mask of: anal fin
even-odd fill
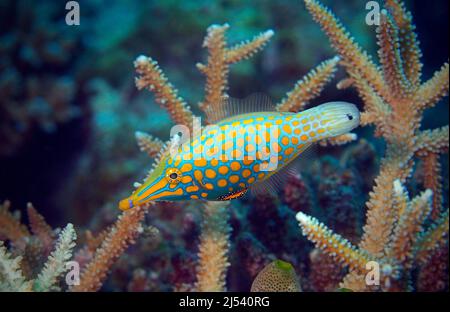
[[[217,200],[222,201],[226,201],[243,197],[246,193],[248,189],[249,188],[245,188],[240,190],[239,190],[227,193],[227,194],[220,196],[219,196]]]

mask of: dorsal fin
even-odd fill
[[[213,107],[209,106],[205,111],[209,122],[213,124],[231,117],[238,115],[255,112],[274,111],[276,110],[274,105],[269,96],[262,93],[255,93],[250,95],[243,99],[238,99],[227,96],[222,97],[219,105]]]

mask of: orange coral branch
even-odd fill
[[[361,126],[372,124],[376,125],[376,136],[384,135],[389,132],[390,124],[389,122],[391,117],[392,110],[390,106],[386,103],[382,97],[378,95],[374,89],[365,81],[359,73],[355,72],[356,73],[350,73],[351,79],[353,80],[353,84],[356,88],[358,92],[360,97],[364,100],[364,105],[365,111],[361,115]]]
[[[425,157],[430,153],[439,154],[448,153],[449,145],[449,125],[433,130],[424,130],[417,134],[416,145],[415,150],[415,154],[420,157]]]
[[[7,239],[15,242],[19,240],[24,237],[30,236],[30,234],[26,227],[16,218],[13,216],[9,210],[10,206],[11,205],[9,201],[4,201],[0,206],[0,236],[3,236]]]
[[[440,192],[441,182],[437,171],[439,164],[435,155],[448,151],[448,126],[436,130],[419,131],[423,109],[433,106],[441,98],[448,94],[448,78],[449,66],[447,62],[426,84],[420,85],[421,57],[410,13],[406,11],[404,5],[396,0],[388,0],[386,5],[392,17],[386,11],[382,12],[378,38],[380,49],[379,53],[383,69],[383,76],[378,70],[369,57],[353,40],[333,14],[316,0],[305,0],[306,5],[313,17],[321,26],[342,59],[341,63],[345,66],[352,82],[364,100],[365,110],[361,115],[361,125],[375,124],[376,128],[375,134],[383,136],[387,143],[385,156],[382,161],[379,175],[375,180],[375,186],[369,196],[367,218],[363,237],[358,247],[378,259],[388,259],[384,267],[391,273],[384,277],[383,289],[392,290],[408,289],[409,269],[413,260],[413,245],[429,208],[426,198],[431,197],[431,191],[426,192],[422,197],[410,202],[405,191],[401,185],[411,174],[414,163],[414,156],[429,157],[427,172],[427,186],[435,191],[434,207],[442,206]],[[343,285],[350,285],[357,289],[366,289],[359,271],[353,271],[345,278]],[[400,273],[393,269],[399,260],[408,269]]]
[[[337,69],[336,67],[339,61],[338,56],[325,61],[320,64],[314,69],[309,72],[305,77],[297,82],[293,90],[287,93],[287,97],[284,99],[277,106],[277,111],[284,111],[297,112],[303,110],[310,100],[318,96],[323,89],[326,83],[328,83],[333,77]]]
[[[137,131],[135,134],[136,139],[138,143],[138,145],[141,151],[147,153],[151,158],[155,158],[161,151],[164,147],[164,143],[159,139],[154,137],[149,134],[143,132]]]
[[[191,127],[193,115],[189,107],[183,99],[178,96],[178,91],[170,84],[158,65],[157,62],[146,56],[139,56],[134,63],[135,69],[139,76],[136,79],[136,85],[139,90],[145,88],[154,93],[156,102],[168,111],[172,119],[175,123],[185,125]]]
[[[354,84],[354,80],[352,78],[348,77],[341,80],[336,84],[336,88],[340,90],[344,90],[351,87]]]
[[[397,27],[393,22],[385,10],[382,10],[380,16],[380,25],[377,29],[378,44],[380,48],[378,53],[382,68],[385,82],[391,93],[394,98],[405,98],[411,91],[411,86],[405,75],[403,68],[402,60],[400,52],[400,46],[398,38],[398,31]]]
[[[200,105],[201,108],[205,110],[208,106],[219,106],[222,98],[224,95],[227,88],[227,80],[229,69],[225,57],[226,51],[225,32],[229,27],[228,23],[223,25],[213,25],[208,28],[206,36],[202,46],[208,48],[208,59],[206,65],[201,64],[197,64],[197,66],[206,77],[205,93],[205,97],[203,101]]]
[[[391,167],[391,162],[387,159],[383,159],[382,169],[379,176],[375,180],[375,185],[372,192],[369,195],[369,200],[367,203],[368,210],[366,214],[366,224],[364,227],[364,234],[359,246],[378,257],[382,257],[384,252],[385,247],[388,243],[390,234],[392,230],[394,221],[397,216],[389,209],[394,205],[393,194],[393,183],[398,177],[398,172],[395,167]]]
[[[408,207],[409,201],[409,196],[406,189],[405,188],[401,183],[399,180],[395,180],[394,183],[394,205],[393,207],[395,211],[393,212],[396,214],[395,218],[397,223],[400,217],[404,214]]]
[[[200,108],[208,114],[212,111],[220,110],[223,104],[222,100],[226,94],[228,86],[229,65],[248,58],[263,48],[274,34],[273,30],[269,30],[255,37],[251,40],[240,43],[230,48],[226,48],[226,31],[229,27],[228,23],[223,25],[213,25],[209,27],[203,44],[208,50],[208,54],[207,65],[198,63],[197,68],[206,76],[205,95],[204,100],[200,104]]]
[[[449,63],[445,63],[441,68],[441,69],[434,74],[433,77],[421,85],[417,93],[416,98],[418,108],[423,109],[432,107],[442,98],[448,95],[449,89]]]
[[[263,48],[274,34],[273,30],[269,30],[254,37],[252,40],[248,41],[248,40],[238,44],[235,46],[227,49],[225,56],[226,62],[230,64],[238,62],[242,60],[247,59],[254,55],[255,53]]]
[[[415,248],[416,252],[416,260],[418,263],[423,265],[426,264],[429,259],[432,255],[434,251],[441,248],[445,246],[448,241],[449,225],[449,209],[447,208],[445,212],[443,212],[434,224],[424,233],[422,233],[417,241]]]
[[[52,249],[52,245],[54,240],[54,234],[52,228],[48,225],[43,216],[38,213],[31,203],[27,203],[27,210],[29,221],[30,226],[33,233],[35,235],[39,238],[47,250],[48,252]]]
[[[442,186],[441,167],[438,154],[429,154],[427,157],[423,158],[424,183],[424,187],[433,191],[433,195],[431,217],[435,221],[439,216],[441,211],[440,210],[442,206],[443,201]]]
[[[134,240],[138,234],[140,225],[144,218],[147,207],[142,207],[138,206],[123,213],[118,219],[106,237],[100,248],[97,250],[93,259],[86,267],[82,273],[80,279],[80,284],[73,287],[70,291],[77,291],[81,292],[86,291],[95,291],[99,290],[111,267],[114,263],[130,244],[134,243]]]
[[[343,63],[349,73],[359,72],[359,73],[365,80],[369,81],[374,89],[384,97],[388,98],[389,94],[380,72],[376,65],[372,61],[370,56],[363,52],[359,45],[354,41],[338,19],[334,15],[331,11],[322,5],[318,1],[312,0],[305,0],[306,6],[309,11],[316,22],[320,24],[322,28],[330,40],[331,44],[338,52],[344,62]]]
[[[202,229],[202,233],[200,238],[199,257],[197,272],[197,276],[196,291],[226,291],[225,283],[226,271],[229,265],[227,254],[229,250],[229,236],[230,228],[228,224],[228,213],[227,209],[228,203],[216,202],[209,202],[204,205],[203,213],[204,217]]]
[[[337,146],[346,144],[353,141],[357,140],[357,135],[354,133],[347,133],[345,134],[323,140],[319,142],[319,145],[324,146]]]
[[[307,215],[301,212],[296,214],[296,218],[299,222],[302,229],[303,234],[319,248],[345,265],[348,265],[350,268],[359,272],[365,272],[366,265],[371,259],[370,255],[364,251],[358,249],[347,240],[337,234],[333,234],[331,230],[314,218]]]
[[[405,5],[397,0],[386,0],[386,6],[389,10],[399,30],[398,33],[398,38],[400,45],[400,54],[403,64],[404,73],[409,81],[415,89],[419,86],[422,66],[420,59],[422,55],[417,37],[414,31],[415,27],[412,21],[412,17],[410,12],[406,10]]]
[[[412,200],[407,206],[404,212],[400,216],[394,231],[391,244],[389,245],[388,255],[398,261],[402,266],[404,268],[408,270],[412,268],[413,256],[413,246],[416,240],[418,234],[422,229],[422,224],[429,213],[431,209],[432,190],[428,190]]]

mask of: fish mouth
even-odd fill
[[[124,199],[119,202],[119,209],[123,211],[129,210],[130,209],[134,207],[133,201],[130,197]]]

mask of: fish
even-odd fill
[[[275,180],[284,178],[278,176],[313,143],[349,132],[358,126],[360,121],[360,112],[354,104],[346,102],[328,102],[297,113],[275,111],[268,98],[257,97],[241,101],[229,101],[219,109],[210,113],[209,118],[215,121],[191,139],[182,141],[181,135],[171,142],[178,142],[163,153],[155,167],[131,195],[119,202],[119,209],[125,210],[154,201],[204,200],[211,201],[225,201],[240,198],[250,189],[268,190]],[[253,111],[246,111],[246,107]]]

